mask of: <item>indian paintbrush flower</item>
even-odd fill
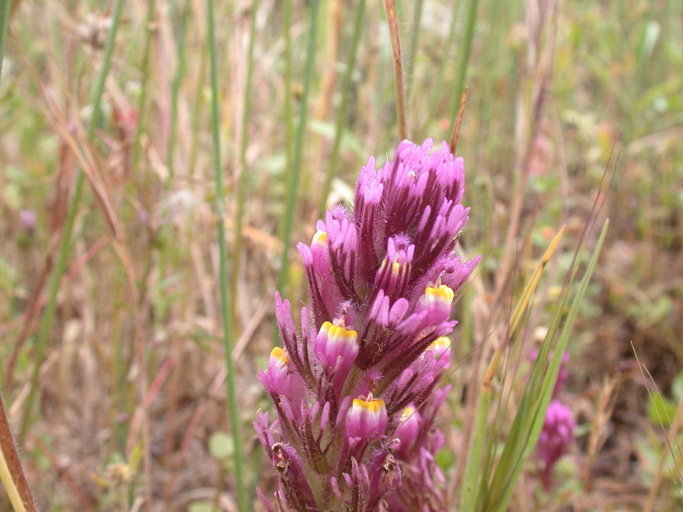
[[[275,293],[276,317],[284,347],[273,349],[267,369],[258,376],[274,402],[278,418],[273,421],[260,411],[254,425],[280,479],[274,500],[259,494],[269,511],[343,510],[352,511],[441,511],[447,509],[440,487],[443,478],[433,457],[445,440],[434,424],[437,410],[446,397],[449,387],[439,387],[439,379],[450,365],[450,334],[457,323],[449,319],[456,292],[471,273],[480,258],[464,261],[454,254],[457,236],[467,221],[469,210],[460,204],[464,190],[463,160],[452,155],[446,143],[434,149],[431,139],[419,146],[405,140],[398,146],[394,159],[378,169],[372,156],[361,172],[356,188],[353,210],[338,204],[319,223],[310,245],[298,244],[308,282],[309,306],[301,308],[299,330],[294,325],[290,303]]]
[[[542,429],[536,446],[536,456],[540,463],[540,469],[538,475],[545,489],[550,490],[553,484],[552,474],[556,463],[567,451],[574,439],[575,423],[571,409],[557,398],[563,391],[569,377],[568,365],[569,361],[569,352],[563,352],[557,378],[553,391],[552,399],[547,409]],[[538,356],[538,350],[533,350],[530,358],[535,361]],[[552,358],[552,352],[547,358]]]
[[[541,468],[539,474],[540,479],[544,487],[549,490],[552,486],[552,474],[556,463],[566,452],[573,441],[574,437],[575,423],[571,409],[566,405],[558,400],[552,400],[547,410],[543,427],[537,445],[537,455],[541,463]]]

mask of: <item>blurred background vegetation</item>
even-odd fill
[[[250,428],[255,411],[269,403],[256,378],[273,344],[273,293],[279,283],[297,303],[304,285],[293,242],[310,239],[322,206],[351,199],[356,175],[370,154],[383,161],[399,141],[392,49],[383,2],[356,0],[264,0],[215,2],[219,124],[213,124],[207,3],[202,0],[13,1],[0,90],[0,336],[1,388],[29,478],[43,510],[236,510],[234,430],[237,425],[249,501],[258,482],[267,491],[275,481]],[[605,202],[596,219],[611,218],[610,232],[569,344],[569,402],[579,425],[577,441],[558,469],[557,486],[548,494],[540,488],[530,459],[511,502],[512,510],[678,510],[682,505],[683,342],[683,4],[678,0],[396,0],[407,95],[407,129],[412,141],[449,139],[465,85],[469,94],[457,150],[465,159],[471,220],[462,237],[463,252],[484,257],[457,309],[456,362],[450,406],[440,419],[449,439],[440,461],[456,491],[471,425],[472,389],[506,324],[512,303],[560,226],[567,225],[562,246],[547,267],[525,326],[515,379],[500,379],[497,386],[512,396],[497,410],[496,423],[506,425],[525,374],[526,354],[545,333],[567,269],[597,197]],[[226,371],[219,291],[215,198],[223,196],[228,255],[229,338],[236,371]],[[224,189],[216,188],[212,130],[217,125]],[[97,93],[107,39],[115,27],[110,70]],[[234,382],[238,405],[229,415],[225,380]],[[74,205],[69,246],[59,248]],[[82,198],[73,201],[78,175],[83,181]]]

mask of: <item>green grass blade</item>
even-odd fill
[[[459,2],[452,7],[447,38],[443,46],[439,60],[436,66],[435,77],[432,83],[443,83],[445,72],[448,66],[449,57],[456,37],[456,33],[457,23],[459,19],[459,14],[463,4]],[[421,125],[420,130],[421,134],[430,129],[437,117],[441,115],[441,112],[435,112],[438,106],[443,100],[443,96],[439,94],[431,94],[428,110],[430,114]]]
[[[467,14],[465,30],[458,62],[458,68],[455,87],[453,96],[451,100],[452,104],[451,111],[449,119],[455,119],[460,104],[460,100],[464,91],[467,72],[472,43],[477,16],[478,4],[478,0],[470,0],[467,9]]]
[[[172,80],[171,89],[170,122],[169,120],[169,135],[167,153],[168,181],[171,183],[175,175],[175,162],[174,157],[177,129],[178,105],[179,94],[186,67],[186,36],[191,10],[190,0],[187,0],[182,12],[177,43],[177,66]]]
[[[244,486],[242,448],[239,420],[239,412],[236,396],[235,371],[232,355],[233,339],[234,335],[229,303],[228,284],[229,278],[227,264],[228,257],[226,243],[224,190],[221,161],[219,95],[215,29],[214,0],[207,0],[207,29],[210,65],[211,97],[211,126],[213,146],[213,158],[214,176],[216,185],[215,196],[215,207],[219,257],[219,281],[224,352],[227,375],[226,381],[231,428],[234,450],[234,471],[238,508],[241,512],[245,512],[249,510],[246,493]]]
[[[410,36],[408,59],[406,63],[406,78],[407,82],[406,87],[406,100],[409,105],[410,103],[410,98],[412,94],[412,90],[414,85],[415,66],[419,47],[419,40],[422,24],[422,17],[424,5],[424,0],[415,0],[413,18],[412,30]]]
[[[80,205],[85,179],[83,171],[79,169],[76,174],[74,189],[67,211],[67,217],[58,250],[57,260],[48,284],[48,298],[38,334],[33,362],[34,366],[31,377],[31,382],[22,418],[19,436],[19,444],[22,444],[30,424],[34,403],[38,393],[38,385],[40,370],[44,359],[48,341],[55,318],[57,303],[57,295],[62,277],[65,271],[70,249],[76,215]],[[86,128],[87,141],[93,141],[96,128],[99,124],[101,112],[101,104],[107,76],[110,69],[116,34],[119,27],[124,0],[116,0],[113,10],[111,26],[105,44],[101,67],[93,86],[89,99],[92,106],[92,112]]]
[[[348,102],[350,95],[352,78],[356,60],[360,36],[362,30],[366,4],[366,0],[359,0],[359,4],[356,8],[353,32],[349,54],[343,80],[341,101],[337,110],[335,121],[335,129],[333,143],[328,165],[326,171],[326,175],[318,209],[319,218],[324,215],[331,186],[333,180],[336,175],[339,161],[341,142],[344,131],[344,127],[347,116]]]
[[[491,382],[496,373],[506,345],[501,345],[497,349],[484,376],[479,397],[477,398],[476,415],[471,448],[469,453],[461,486],[461,511],[475,511],[477,493],[489,472],[488,464],[482,466],[485,441],[488,431],[487,419],[489,415],[491,400]],[[509,337],[513,338],[523,315],[527,309],[547,264],[551,259],[563,237],[564,231],[564,226],[555,236],[544,253],[538,265],[530,277],[512,315],[509,330]],[[492,458],[491,448],[489,444],[487,461]]]
[[[11,0],[1,0],[0,5],[0,77],[2,72],[2,66],[4,58],[4,51],[6,43],[8,26],[9,22],[11,4]]]
[[[463,480],[461,486],[461,499],[459,512],[473,512],[476,506],[477,492],[480,486],[482,475],[482,459],[487,433],[487,423],[491,401],[491,393],[490,388],[482,390],[478,398],[476,410],[476,416],[472,441],[467,460]]]
[[[249,139],[249,124],[251,113],[251,108],[253,73],[253,60],[256,35],[256,17],[259,5],[259,0],[252,0],[248,42],[245,87],[243,95],[243,114],[241,122],[241,137],[239,155],[240,172],[237,185],[236,210],[232,259],[232,267],[233,277],[230,290],[232,298],[237,296],[237,286],[241,259],[243,226],[248,177],[246,156]],[[234,310],[230,313],[234,317]],[[233,308],[235,303],[233,300]]]
[[[485,495],[480,502],[480,510],[502,512],[506,510],[527,455],[535,446],[544,422],[545,412],[550,401],[565,350],[582,301],[596,266],[608,229],[608,221],[603,227],[585,272],[575,293],[558,336],[557,331],[567,298],[566,296],[560,301],[559,310],[533,366],[532,374],[521,401],[510,434]],[[552,358],[549,365],[547,359],[552,350]]]
[[[302,158],[303,147],[308,115],[308,98],[311,86],[314,65],[317,46],[316,39],[318,20],[319,0],[313,0],[310,4],[310,18],[308,40],[307,55],[304,76],[304,86],[300,103],[298,123],[291,166],[288,178],[283,226],[281,234],[282,250],[277,286],[281,293],[288,280],[289,264],[289,248],[296,204]]]
[[[285,43],[284,56],[284,111],[283,111],[285,127],[285,150],[287,169],[291,169],[293,158],[294,131],[293,114],[292,81],[292,40],[293,0],[285,0],[283,10],[283,26]],[[285,173],[286,177],[289,174]]]
[[[134,165],[141,165],[140,159],[142,150],[141,137],[145,130],[150,78],[150,64],[152,49],[152,37],[155,30],[154,27],[156,12],[155,0],[148,0],[147,5],[147,12],[144,29],[145,32],[142,53],[142,61],[140,66],[141,84],[140,95],[138,99],[137,112],[137,121],[133,145],[133,152],[132,161]]]

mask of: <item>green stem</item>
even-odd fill
[[[286,144],[285,152],[286,156],[286,169],[291,169],[293,157],[292,153],[293,149],[294,135],[293,113],[292,90],[292,38],[291,34],[293,14],[293,0],[286,0],[284,5],[283,20],[285,44],[284,61],[284,80],[285,84],[284,113]]]
[[[440,60],[437,65],[434,78],[432,83],[443,83],[445,70],[447,69],[452,46],[455,40],[457,24],[461,6],[460,2],[453,7],[448,32],[448,36],[444,45]],[[433,120],[441,115],[441,111],[436,112],[437,108],[443,102],[443,96],[438,94],[432,94],[429,103],[428,113],[430,114],[420,128],[420,133],[430,132]]]
[[[238,509],[242,512],[248,511],[247,498],[243,483],[243,472],[242,443],[240,434],[239,415],[236,396],[235,371],[232,355],[233,339],[233,328],[229,305],[227,255],[225,221],[225,208],[223,180],[221,162],[219,95],[215,29],[214,0],[207,0],[208,45],[209,51],[211,86],[211,122],[213,145],[213,154],[214,173],[216,186],[215,193],[215,208],[219,256],[219,281],[224,350],[227,373],[226,381],[230,419],[234,448],[235,485],[237,493]]]
[[[365,10],[366,0],[359,0],[359,4],[356,8],[356,14],[350,50],[343,81],[341,101],[336,113],[334,138],[331,153],[318,209],[320,218],[324,215],[331,186],[333,180],[336,175],[339,162],[340,151],[342,136],[344,132],[344,125],[346,120],[352,80],[360,37],[362,29]]]
[[[487,424],[491,400],[491,390],[487,387],[482,389],[477,401],[473,436],[467,457],[463,480],[461,486],[461,493],[460,512],[474,512],[476,505],[476,500],[483,472],[483,453],[485,444],[485,440],[488,434]]]
[[[199,144],[203,114],[204,98],[203,94],[207,62],[207,51],[200,51],[200,58],[197,83],[194,98],[194,108],[192,113],[191,128],[191,132],[190,153],[187,172],[188,176],[194,176],[199,154]]]
[[[4,51],[6,43],[7,35],[10,13],[11,4],[11,0],[1,0],[0,3],[0,76],[2,72],[2,66],[4,58]]]
[[[282,251],[279,274],[276,288],[282,292],[288,278],[289,264],[289,248],[298,188],[304,138],[307,122],[307,109],[308,99],[313,72],[316,50],[316,39],[318,19],[318,12],[320,0],[311,0],[309,35],[306,63],[304,77],[304,87],[300,103],[299,116],[292,161],[288,182],[282,234]]]
[[[186,57],[186,33],[191,11],[190,0],[187,0],[183,9],[177,46],[177,57],[178,61],[176,71],[174,75],[172,83],[170,121],[167,155],[168,177],[169,183],[172,181],[175,174],[175,166],[174,155],[177,130],[178,102],[180,88],[185,71]]]
[[[48,284],[48,298],[43,318],[40,324],[34,357],[34,364],[29,391],[24,409],[18,442],[22,444],[30,424],[33,406],[38,392],[40,369],[44,360],[46,348],[55,318],[57,303],[57,296],[61,279],[64,273],[69,254],[76,215],[80,206],[85,178],[83,172],[80,168],[76,174],[74,189],[68,208],[66,221],[60,242],[56,263]],[[122,11],[124,0],[116,0],[112,16],[112,24],[106,40],[101,67],[90,94],[90,103],[92,107],[92,113],[86,128],[86,136],[89,143],[94,140],[95,130],[99,123],[101,112],[101,104],[107,76],[110,69],[115,39]]]
[[[419,45],[419,39],[422,23],[421,24],[424,2],[424,0],[415,0],[414,8],[413,25],[410,41],[410,51],[407,63],[406,77],[407,81],[406,90],[406,101],[408,102],[411,95],[414,82],[414,74],[415,64],[417,57]]]
[[[155,0],[148,0],[147,15],[144,22],[145,36],[143,46],[143,56],[140,70],[141,78],[141,89],[137,109],[138,116],[135,134],[133,144],[133,155],[132,162],[138,164],[141,151],[141,137],[144,130],[145,118],[149,85],[149,72],[153,27],[155,12]]]
[[[231,282],[231,297],[237,297],[237,287],[241,257],[244,214],[248,175],[246,157],[249,139],[249,124],[251,112],[251,106],[253,75],[253,59],[255,43],[256,24],[256,15],[259,5],[259,0],[252,0],[247,57],[247,63],[245,85],[243,96],[243,113],[241,125],[241,136],[239,158],[239,176],[237,186],[237,204],[234,228],[234,238],[232,256],[232,266],[233,278]],[[231,310],[231,315],[235,318],[235,312]],[[234,310],[235,301],[232,305]]]
[[[450,119],[454,119],[458,112],[462,95],[464,91],[466,77],[472,42],[474,34],[474,30],[478,5],[478,0],[470,0],[468,7],[465,31],[462,43],[462,49],[459,60],[458,71],[456,79],[456,87],[454,91],[454,95],[451,99],[452,103]]]

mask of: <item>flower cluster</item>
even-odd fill
[[[453,157],[445,143],[434,149],[430,139],[421,146],[405,141],[398,146],[394,159],[377,170],[373,157],[362,170],[355,191],[354,209],[335,205],[319,223],[310,245],[298,244],[308,282],[310,306],[301,308],[299,330],[294,326],[290,303],[276,294],[276,316],[284,348],[273,348],[267,369],[258,376],[274,402],[277,418],[273,421],[260,411],[255,422],[256,431],[280,480],[273,500],[260,496],[269,511],[343,510],[348,511],[446,511],[439,484],[442,478],[433,456],[443,444],[443,434],[433,426],[436,413],[449,388],[437,386],[440,377],[450,365],[451,333],[457,322],[449,320],[455,293],[472,272],[479,259],[463,261],[454,254],[457,236],[467,221],[469,209],[462,206],[464,180],[462,159]]]
[[[565,386],[569,375],[567,367],[570,355],[566,351],[562,356],[562,361],[555,387],[553,391],[553,398],[547,410],[544,424],[537,445],[537,456],[541,464],[539,475],[541,482],[546,489],[552,488],[553,483],[552,478],[553,470],[556,463],[566,452],[573,441],[574,437],[575,423],[571,409],[557,398]]]

